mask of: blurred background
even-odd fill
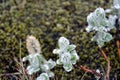
[[[80,60],[77,63],[77,65],[83,65],[91,69],[99,69],[103,73],[106,68],[107,63],[106,62],[102,56],[98,47],[96,43],[91,41],[92,36],[96,33],[95,32],[87,33],[85,29],[87,26],[87,21],[86,19],[88,14],[96,9],[96,8],[101,7],[105,9],[110,8],[112,4],[112,0],[0,0],[0,80],[16,80],[14,76],[12,75],[7,75],[5,74],[18,72],[19,67],[18,63],[20,62],[20,58],[22,58],[28,54],[26,47],[26,39],[27,35],[32,35],[36,37],[39,41],[41,45],[42,51],[41,55],[44,55],[47,60],[50,58],[54,60],[56,60],[58,56],[52,53],[53,49],[57,48],[57,41],[59,37],[63,36],[69,39],[71,43],[77,45],[76,50],[79,56],[80,56]],[[115,39],[113,39],[113,40],[107,43],[106,42],[103,48],[103,49],[106,53],[111,61],[111,66],[110,79],[113,80],[119,80],[120,78],[120,62],[117,56],[117,48],[115,43]],[[86,75],[85,72],[75,68],[70,72],[69,73],[65,72],[62,66],[57,65],[52,71],[55,73],[55,76],[57,80],[81,80],[82,77],[85,73],[84,79],[82,80],[95,80],[94,75],[87,73]],[[113,38],[115,35],[115,30],[113,30],[109,33],[113,34]]]

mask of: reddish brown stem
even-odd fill
[[[118,57],[120,60],[120,43],[118,39],[116,42],[116,43],[118,50]]]
[[[78,68],[86,72],[91,73],[93,74],[93,70],[89,69],[84,66],[81,66]]]
[[[103,50],[100,48],[100,50],[103,56],[107,62],[109,61],[108,58]]]
[[[103,56],[107,62],[107,71],[105,76],[106,80],[109,80],[110,66],[110,61],[106,55],[106,54],[100,47],[100,50]]]
[[[82,66],[73,65],[76,67],[86,72],[93,74],[97,76],[100,76],[101,78],[102,74],[97,72],[94,70],[89,69],[84,66],[80,65]]]

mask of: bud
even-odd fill
[[[29,53],[30,54],[40,53],[41,52],[41,48],[38,40],[33,36],[27,36],[26,42],[26,46]]]

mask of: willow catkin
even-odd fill
[[[34,36],[30,35],[31,36],[27,36],[26,42],[26,46],[29,53],[30,54],[40,53],[41,51],[40,43],[39,42]]]

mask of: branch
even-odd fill
[[[118,57],[120,60],[120,43],[118,39],[116,42],[116,43],[118,50]]]
[[[20,75],[22,73],[17,72],[15,73],[6,73],[0,74],[0,76],[4,76],[15,75]]]
[[[120,19],[118,18],[117,18],[115,23],[116,31],[116,43],[118,50],[118,57],[120,60],[120,44],[119,39],[120,27]]]
[[[82,66],[73,65],[76,67],[88,73],[90,73],[100,77],[102,77],[103,74],[99,73],[94,70],[89,69],[84,66],[80,65]]]
[[[110,66],[110,61],[103,50],[100,48],[100,50],[103,56],[107,62],[107,71],[105,76],[106,80],[109,80]]]

